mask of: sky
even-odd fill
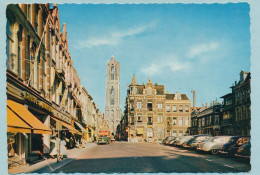
[[[105,100],[106,67],[107,63],[113,55],[120,64],[121,108],[123,112],[127,89],[127,83],[131,83],[132,78],[134,73],[139,84],[147,83],[150,76],[152,83],[157,83],[165,86],[166,92],[175,93],[175,92],[184,93],[192,100],[192,95],[191,90],[196,90],[196,106],[209,103],[216,99],[222,102],[221,96],[231,92],[230,88],[235,82],[239,80],[239,74],[241,70],[250,71],[250,26],[249,5],[246,3],[231,3],[227,4],[120,4],[58,4],[59,12],[60,24],[66,23],[68,38],[69,50],[75,67],[81,80],[82,85],[86,88],[101,111],[104,112]]]

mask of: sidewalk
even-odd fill
[[[32,165],[28,165],[28,164],[23,166],[12,168],[11,167],[8,171],[9,174],[29,173],[51,173],[62,167],[72,161],[79,156],[81,152],[87,149],[89,149],[97,145],[95,144],[97,143],[87,143],[85,146],[85,148],[76,148],[69,150],[67,150],[68,152],[67,158],[65,158],[57,163],[57,159],[54,159],[50,158],[37,163]]]

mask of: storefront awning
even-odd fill
[[[76,134],[83,135],[81,133],[72,126],[66,123],[61,121],[61,120],[56,119],[53,117],[50,118],[54,119],[57,123],[58,121],[62,122],[62,125],[70,131],[68,132],[74,133],[72,134]]]
[[[75,122],[78,126],[83,132],[87,133],[86,129],[79,123],[75,121]]]
[[[143,134],[143,128],[137,128],[137,134]]]
[[[31,127],[28,125],[20,118],[13,112],[7,107],[7,132],[18,133],[31,133]]]
[[[49,128],[45,125],[32,114],[26,107],[21,104],[18,103],[11,100],[7,100],[7,104],[8,108],[20,118],[28,125],[33,129],[33,133],[40,134],[52,134],[52,132],[50,128]]]

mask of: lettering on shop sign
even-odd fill
[[[33,103],[38,106],[48,111],[53,112],[53,108],[49,105],[44,102],[39,100],[34,96],[31,94],[27,92],[24,92],[23,95],[25,100],[26,100]]]

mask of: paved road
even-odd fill
[[[249,162],[218,155],[203,154],[181,148],[171,147],[156,143],[132,143],[121,142],[117,143],[113,143],[108,145],[98,145],[82,152],[77,158],[54,172],[57,173],[61,172],[66,173],[72,173],[76,172],[85,173],[126,173],[131,172],[135,173],[152,172],[228,172],[246,172],[250,171],[251,167]]]

